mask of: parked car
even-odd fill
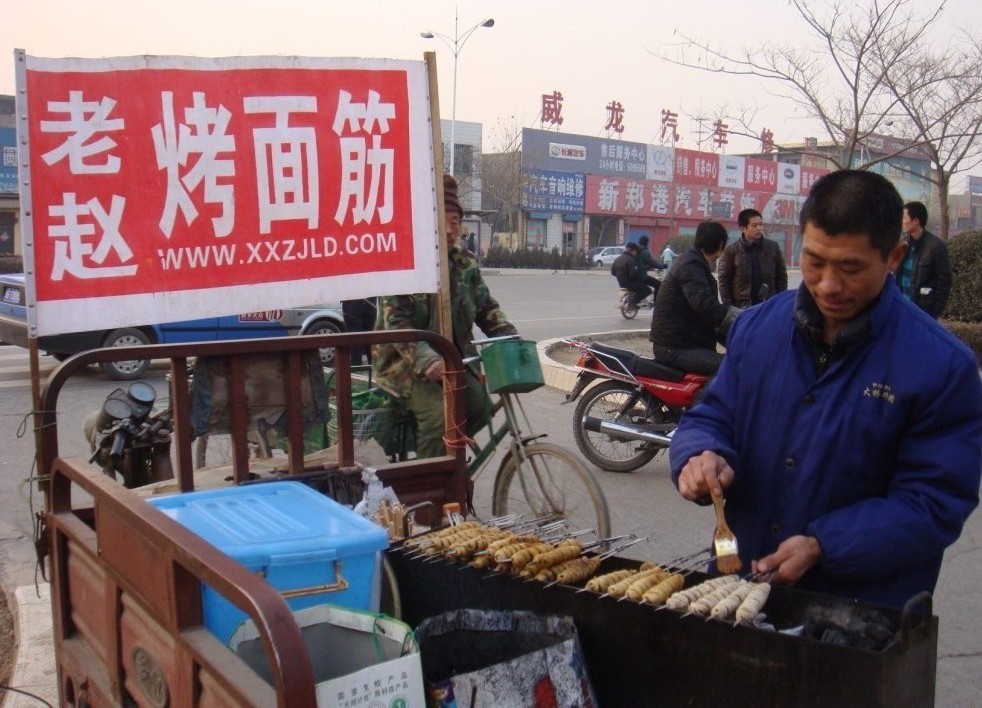
[[[344,332],[344,321],[340,303],[290,309],[272,310],[162,324],[78,332],[39,337],[38,348],[61,360],[80,352],[103,347],[109,347],[270,337]],[[2,274],[0,278],[0,341],[24,347],[28,346],[25,280],[24,274]],[[149,360],[131,360],[102,363],[102,368],[107,375],[116,380],[130,380],[140,377],[149,366]],[[333,364],[334,348],[323,348],[320,356],[326,367]]]
[[[589,260],[592,266],[599,267],[610,267],[615,259],[624,252],[624,246],[609,246],[607,247],[600,247],[591,249],[589,253]]]

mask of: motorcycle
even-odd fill
[[[159,481],[173,478],[170,448],[173,429],[171,408],[155,410],[156,392],[152,385],[136,380],[125,389],[119,388],[109,393],[100,410],[89,413],[83,424],[83,433],[89,442],[92,455],[88,462],[100,464],[105,475],[115,478],[121,477],[125,487],[133,488]]]
[[[634,294],[628,289],[624,288],[620,288],[618,305],[617,306],[624,318],[630,320],[636,317],[640,309],[652,309],[654,306],[654,293],[647,296],[638,302],[634,302]]]
[[[575,340],[563,340],[580,349],[576,367],[579,371],[577,379],[566,399],[566,403],[577,402],[573,418],[573,431],[577,446],[587,459],[602,469],[615,472],[632,472],[652,460],[660,450],[667,448],[683,413],[692,405],[710,377],[684,372],[633,352],[600,344]]]
[[[646,276],[645,283],[651,288],[652,292],[647,296],[639,301],[635,302],[634,295],[629,289],[621,287],[619,290],[618,308],[625,319],[633,319],[637,316],[639,309],[653,309],[656,298],[662,283],[662,279],[660,274]]]

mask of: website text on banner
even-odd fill
[[[283,57],[231,58],[141,57],[98,59],[45,59],[18,54],[18,87],[27,89],[18,114],[27,115],[27,142],[22,147],[22,176],[30,187],[22,205],[32,313],[32,335],[77,331],[80,322],[103,328],[180,320],[376,295],[437,291],[436,208],[426,69],[424,62]]]

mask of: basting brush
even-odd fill
[[[713,537],[718,572],[723,575],[738,574],[743,566],[738,554],[737,539],[725,520],[722,495],[710,494],[716,514],[717,522]]]

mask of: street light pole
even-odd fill
[[[429,31],[420,32],[420,36],[425,39],[438,39],[444,43],[452,53],[454,58],[451,129],[450,134],[450,162],[449,171],[452,176],[455,172],[455,134],[456,112],[457,79],[458,57],[465,43],[476,30],[483,27],[489,28],[493,27],[495,22],[493,18],[489,18],[471,27],[461,35],[458,31],[458,14],[455,8],[455,21],[453,38],[443,34]]]

